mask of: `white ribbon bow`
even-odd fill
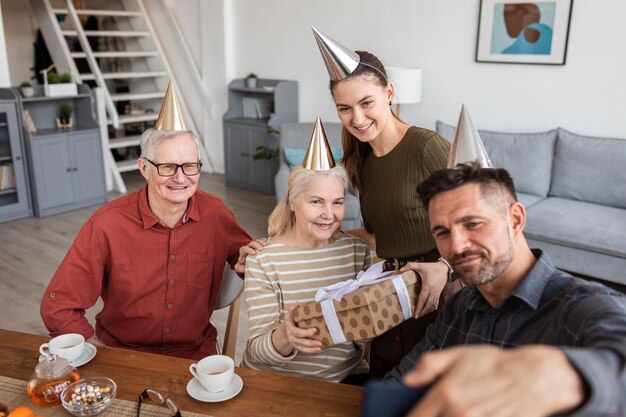
[[[411,318],[411,307],[409,294],[401,275],[392,275],[383,269],[384,260],[373,265],[365,271],[358,272],[356,279],[340,282],[318,290],[315,297],[315,301],[320,303],[325,321],[334,344],[342,343],[347,341],[340,325],[334,305],[333,300],[340,302],[343,296],[356,290],[362,287],[390,280],[392,281],[396,289],[405,319]]]

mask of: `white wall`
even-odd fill
[[[4,25],[3,33],[5,38],[10,78],[10,84],[2,84],[5,85],[18,85],[24,81],[35,82],[29,78],[34,75],[30,69],[34,64],[34,49],[33,44],[35,40],[37,28],[36,20],[31,12],[30,2],[26,0],[2,0],[2,18]],[[0,72],[4,73],[1,67]]]
[[[295,79],[299,81],[300,120],[311,122],[318,113],[324,120],[337,121],[327,87],[328,77],[310,30],[311,24],[350,48],[370,50],[389,66],[414,66],[423,68],[423,94],[421,104],[403,106],[402,115],[408,122],[432,128],[438,118],[455,124],[462,102],[467,104],[474,122],[479,128],[508,131],[540,131],[560,126],[581,134],[626,137],[626,51],[622,44],[626,34],[623,18],[626,13],[626,0],[576,0],[573,7],[566,66],[492,64],[474,62],[479,1],[457,0],[396,0],[385,2],[374,0],[318,0],[314,2],[283,0],[233,0],[232,10],[233,38],[233,75],[240,77],[253,70],[262,77]]]
[[[11,85],[10,80],[9,70],[8,63],[8,54],[5,41],[2,15],[1,4],[0,5],[0,87],[7,87]]]

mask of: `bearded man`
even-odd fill
[[[431,228],[439,251],[448,262],[465,287],[450,298],[434,324],[427,329],[426,336],[385,378],[399,380],[410,386],[431,386],[410,415],[419,417],[452,416],[546,416],[561,412],[573,416],[626,416],[626,296],[600,284],[577,278],[556,269],[546,254],[537,249],[530,249],[523,234],[526,215],[525,207],[517,200],[512,178],[505,169],[482,168],[475,162],[435,172],[418,187],[419,196],[428,210]]]

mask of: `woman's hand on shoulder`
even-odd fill
[[[318,330],[314,328],[302,329],[297,327],[293,315],[293,311],[299,307],[299,303],[295,302],[290,307],[279,327],[275,329],[272,335],[272,341],[275,349],[283,356],[290,356],[294,350],[305,353],[316,353],[321,351],[322,343],[317,340],[310,339]]]
[[[446,265],[441,262],[410,262],[399,271],[403,272],[412,270],[418,273],[421,278],[421,290],[416,304],[415,313],[415,318],[417,318],[437,310],[441,294],[448,280],[448,269]]]
[[[245,264],[247,256],[252,255],[256,255],[258,251],[262,251],[269,242],[269,238],[260,238],[250,242],[246,245],[240,248],[239,253],[239,257],[234,269],[239,274],[245,273]]]

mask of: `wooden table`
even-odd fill
[[[289,416],[359,416],[361,391],[359,387],[301,378],[290,377],[268,372],[237,368],[236,373],[242,377],[244,384],[242,392],[231,400],[219,403],[205,403],[193,399],[186,393],[186,386],[191,377],[188,368],[193,361],[185,359],[107,347],[98,347],[98,352],[93,360],[79,368],[81,377],[94,376],[104,376],[112,378],[118,385],[117,397],[126,400],[137,401],[139,395],[146,387],[151,387],[171,398],[181,409],[221,417],[270,416],[274,417]],[[38,361],[40,345],[50,339],[45,337],[0,329],[0,375],[28,381]]]

